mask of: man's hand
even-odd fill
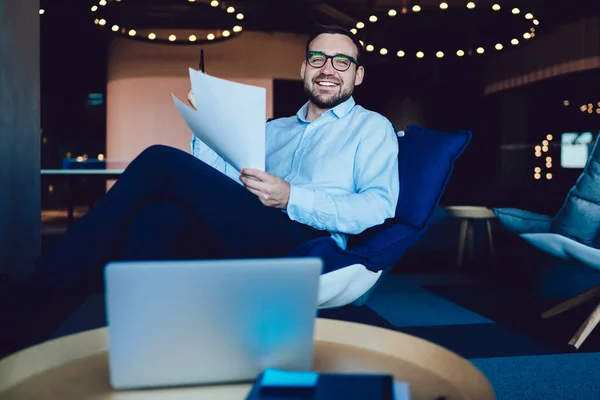
[[[192,91],[193,90],[190,90],[187,97],[190,104],[193,108],[197,110],[195,101],[195,97]]]
[[[288,204],[290,193],[290,185],[285,181],[278,177],[256,169],[246,168],[242,169],[240,179],[248,191],[256,195],[263,204],[270,207],[281,209],[286,209]]]

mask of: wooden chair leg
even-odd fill
[[[471,261],[474,259],[475,251],[474,226],[473,221],[471,220],[467,220],[468,222],[467,237],[467,241],[469,252],[469,256]]]
[[[597,286],[572,298],[564,302],[557,305],[541,314],[542,318],[550,318],[557,315],[569,310],[579,305],[594,299],[600,297],[600,286]]]
[[[573,345],[577,350],[583,343],[598,324],[600,321],[600,302],[587,319],[581,326],[577,332],[569,342],[569,345]]]
[[[490,219],[486,220],[486,226],[488,235],[490,254],[491,258],[494,259],[495,257],[495,252],[493,239],[492,232],[492,227]]]
[[[461,222],[458,247],[457,264],[458,266],[462,266],[464,255],[466,245],[469,222],[467,219],[463,219]]]

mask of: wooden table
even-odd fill
[[[494,246],[492,232],[491,220],[496,218],[494,212],[489,208],[481,206],[448,206],[446,209],[449,215],[460,219],[461,221],[457,255],[457,263],[460,267],[463,263],[465,250],[468,246],[470,258],[473,258],[474,246],[474,232],[473,221],[477,219],[485,220],[487,230],[487,234],[490,251],[490,255],[494,257]]]
[[[406,334],[367,325],[318,318],[315,330],[314,369],[321,372],[343,372],[392,373],[397,381],[407,381],[410,385],[412,400],[433,400],[442,397],[447,400],[494,400],[495,395],[485,376],[468,361],[441,347],[429,342]],[[166,399],[223,400],[244,399],[251,388],[251,383],[180,388],[128,391],[115,391],[109,386],[107,348],[107,328],[101,328],[46,342],[14,354],[0,361],[0,400],[14,399],[75,400],[96,399],[111,400]]]
[[[105,182],[118,179],[123,172],[125,168],[112,168],[110,169],[41,169],[40,173],[42,177],[46,177],[64,179],[67,181],[67,226],[71,226],[74,220],[74,210],[75,206],[73,197],[74,197],[73,188],[77,179],[97,179]],[[92,202],[90,202],[90,207],[91,209]]]

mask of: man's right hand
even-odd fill
[[[190,90],[187,97],[189,102],[195,110],[196,109],[195,97],[193,93],[192,90]]]

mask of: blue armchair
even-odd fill
[[[330,237],[322,237],[309,241],[295,249],[287,256],[294,257],[314,256],[323,259],[325,269],[320,281],[319,308],[331,308],[352,304],[356,306],[363,305],[382,278],[426,232],[453,171],[455,163],[470,142],[472,135],[470,131],[444,132],[430,130],[414,125],[409,125],[405,132],[398,132],[400,192],[395,217],[350,238],[346,250],[339,248]]]
[[[511,232],[516,234],[537,249],[561,259],[573,260],[600,271],[600,141],[596,140],[583,171],[569,192],[562,207],[555,216],[542,215],[530,211],[511,208],[497,208],[493,210],[502,226]],[[541,314],[543,318],[549,318],[571,309],[576,306],[588,301],[600,298],[600,285],[572,298]],[[568,343],[578,349],[600,321],[600,302]]]

